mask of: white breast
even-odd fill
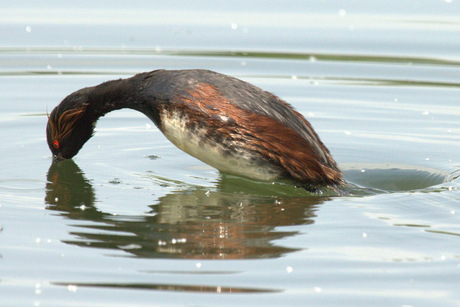
[[[260,180],[270,181],[280,176],[280,171],[275,167],[267,163],[263,165],[254,162],[254,158],[257,158],[255,153],[244,151],[230,154],[224,145],[212,140],[206,139],[204,130],[195,129],[191,132],[186,125],[188,121],[186,117],[174,112],[170,113],[164,112],[161,117],[162,128],[164,134],[175,146],[194,157],[222,172]]]

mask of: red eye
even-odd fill
[[[54,140],[52,144],[54,145],[52,146],[56,149],[59,149],[60,145],[58,141],[56,140]]]

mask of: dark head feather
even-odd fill
[[[76,123],[83,115],[87,105],[86,104],[77,108],[68,110],[59,115],[59,109],[58,109],[50,115],[48,115],[48,121],[50,128],[50,134],[52,142],[57,141],[60,143],[64,141],[70,135],[74,128]]]
[[[48,115],[47,132],[47,141],[50,149],[54,156],[59,159],[63,158],[68,159],[76,155],[83,145],[92,135],[94,131],[94,124],[95,120],[90,109],[89,96],[90,88],[86,88],[78,91],[68,96]]]

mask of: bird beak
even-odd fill
[[[58,162],[64,160],[64,158],[63,158],[61,153],[56,154],[58,155],[53,155],[53,162]]]

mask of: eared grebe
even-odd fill
[[[96,122],[102,116],[111,111],[124,108],[130,108],[141,112],[150,118],[164,135],[176,146],[187,153],[223,172],[260,180],[272,180],[276,178],[290,178],[306,187],[330,186],[335,187],[344,183],[342,174],[333,158],[307,120],[287,103],[274,95],[239,79],[207,70],[157,70],[152,72],[140,73],[130,78],[109,81],[93,87],[84,88],[69,95],[50,113],[47,128],[47,139],[49,147],[56,159],[71,159],[93,135]]]

